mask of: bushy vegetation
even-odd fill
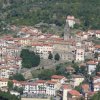
[[[60,57],[61,56],[57,53],[56,52],[54,59],[57,61],[59,61]]]
[[[24,81],[25,81],[25,79],[23,75],[19,73],[14,74],[16,75],[10,76],[9,80],[10,79],[11,80]]]
[[[100,100],[100,91],[94,95],[90,100]]]
[[[3,0],[1,0],[0,7],[0,11],[2,16],[0,18],[1,21],[5,21],[4,22],[0,24],[6,25],[4,23],[14,24],[21,25],[34,25],[41,22],[50,24],[54,24],[58,26],[63,27],[65,22],[66,16],[69,15],[73,15],[81,20],[81,25],[82,29],[89,29],[91,28],[96,29],[100,29],[100,0],[9,0],[10,1],[10,5],[6,3],[5,2],[6,6],[3,6],[4,3],[2,2]],[[5,1],[9,1],[7,0],[5,0]]]
[[[21,100],[19,98],[14,95],[9,94],[11,93],[5,92],[0,91],[0,100]]]
[[[40,56],[36,54],[32,51],[30,51],[27,49],[23,49],[21,52],[20,56],[22,59],[22,66],[25,68],[30,68],[38,66],[40,63]]]
[[[50,80],[52,75],[56,74],[55,73],[55,71],[51,69],[52,70],[48,69],[43,69],[45,70],[42,70],[40,74],[38,76],[39,79],[46,80]]]

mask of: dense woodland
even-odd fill
[[[84,29],[100,29],[100,0],[0,0],[0,21],[1,19],[0,25],[3,27],[7,25],[8,24],[26,25],[35,25],[41,22],[44,23],[48,23],[43,25],[46,27],[50,27],[46,24],[54,24],[58,26],[63,27],[65,22],[66,16],[69,15],[73,15],[81,20],[81,27]],[[1,28],[0,30],[2,30]]]
[[[5,92],[0,91],[0,100],[22,100],[14,95],[9,94],[11,93]]]
[[[38,66],[40,63],[40,56],[33,52],[34,51],[30,51],[27,49],[22,49],[20,56],[22,59],[22,67],[26,68],[30,68]]]

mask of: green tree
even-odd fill
[[[76,73],[79,73],[79,67],[77,63],[73,63],[72,66],[75,70]]]
[[[99,53],[96,52],[94,55],[95,58],[98,58]]]
[[[23,94],[23,90],[25,90],[21,87],[19,87],[15,86],[13,89],[13,90],[18,92],[22,95]]]
[[[25,81],[25,79],[23,75],[19,73],[16,73],[16,74],[10,77],[9,79],[14,80],[21,81]]]
[[[24,90],[21,86],[19,89],[18,87],[18,92],[22,95],[23,94],[23,90]]]
[[[38,75],[39,79],[46,80],[50,80],[52,75],[56,74],[55,73],[55,71],[54,70],[46,69],[42,70],[44,71],[40,71],[42,72]]]
[[[8,92],[4,92],[0,91],[0,100],[21,100],[21,99],[14,95],[12,95]]]
[[[100,100],[100,91],[94,95],[90,100]]]
[[[18,87],[16,86],[14,86],[13,89],[14,91],[18,91]]]
[[[82,90],[80,85],[78,86],[76,86],[75,89],[76,90],[80,92],[81,94]]]
[[[21,52],[20,56],[22,59],[22,66],[26,68],[30,68],[38,66],[40,63],[40,56],[36,54],[32,51],[30,51],[27,49],[23,49]]]
[[[100,64],[99,62],[96,68],[96,72],[100,72]]]
[[[52,53],[49,53],[48,59],[51,59],[51,61],[53,57]]]
[[[9,91],[13,89],[13,82],[12,81],[8,81],[8,85],[7,83],[8,89]]]
[[[61,60],[60,59],[60,55],[57,53],[56,52],[54,59],[57,61]]]

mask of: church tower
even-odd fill
[[[64,30],[64,40],[67,40],[71,38],[71,34],[70,34],[71,32],[67,19],[66,22]]]

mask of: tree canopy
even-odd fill
[[[30,51],[27,49],[22,49],[20,56],[22,59],[22,67],[29,68],[35,67],[39,65],[40,63],[40,56],[36,54],[32,51]]]
[[[57,53],[56,52],[54,59],[57,61],[59,61],[60,57],[61,56]]]
[[[5,92],[0,91],[0,100],[21,100],[21,99],[14,95],[9,94],[11,93]]]
[[[47,69],[45,69],[38,75],[39,79],[46,80],[50,80],[52,75],[56,74],[55,73],[55,71],[53,70]]]
[[[100,91],[94,95],[90,100],[100,100]]]
[[[81,20],[81,27],[84,29],[92,29],[90,28],[96,29],[100,29],[100,0],[1,0],[0,3],[0,10],[2,17],[1,15],[0,20],[5,22],[6,23],[10,24],[25,25],[35,25],[41,22],[51,24],[55,24],[55,25],[63,27],[65,22],[66,16],[69,15],[73,15]],[[8,3],[4,3],[3,1],[8,1]],[[5,25],[2,23],[1,23],[1,24]],[[5,8],[4,6],[5,4]]]
[[[14,80],[21,81],[25,81],[25,79],[23,75],[19,73],[16,73],[16,74],[10,77],[9,79]]]
[[[8,87],[8,89],[11,90],[13,89],[13,82],[12,81],[8,81],[8,85],[7,83]]]
[[[51,59],[51,61],[53,57],[52,53],[49,53],[48,59]]]

